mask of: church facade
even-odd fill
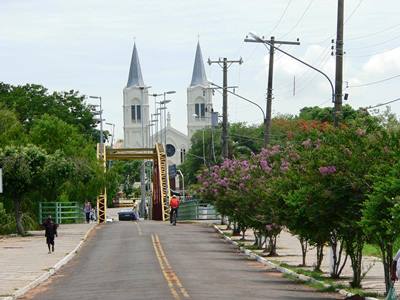
[[[137,49],[135,44],[133,49],[128,79],[127,85],[123,90],[124,148],[138,148],[153,147],[156,142],[165,144],[169,165],[175,164],[178,165],[183,162],[190,147],[190,141],[192,136],[197,130],[201,130],[210,125],[212,108],[212,91],[206,76],[200,44],[198,42],[196,50],[191,82],[187,90],[187,130],[188,134],[183,133],[171,126],[171,118],[169,113],[167,114],[161,110],[159,115],[151,114],[152,117],[156,116],[162,117],[162,114],[167,115],[166,127],[153,132],[151,129],[158,122],[150,117],[149,100],[149,93],[148,88],[144,83]]]

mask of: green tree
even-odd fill
[[[0,82],[0,104],[15,112],[21,123],[28,132],[35,120],[46,114],[55,116],[67,123],[76,126],[80,132],[93,138],[97,137],[96,122],[93,117],[93,114],[90,108],[84,101],[85,97],[77,92],[73,90],[66,92],[55,92],[51,93],[44,87],[40,85],[28,84],[21,86],[14,86]]]
[[[378,246],[381,252],[384,269],[384,275],[386,287],[386,292],[388,292],[391,284],[390,277],[390,272],[394,251],[393,247],[395,240],[400,236],[400,164],[398,162],[388,174],[374,177],[374,183],[372,192],[368,195],[368,199],[364,205],[363,215],[361,223],[370,241]]]
[[[85,139],[83,135],[79,133],[75,126],[68,124],[57,117],[45,114],[34,121],[32,128],[30,131],[31,142],[45,149],[47,153],[53,153],[60,150],[68,156],[78,156],[82,147],[88,142],[94,144],[94,143]]]
[[[0,145],[3,147],[7,145],[14,144],[22,144],[25,140],[25,134],[21,124],[13,112],[0,106]]]
[[[47,159],[47,155],[44,151],[37,147],[32,145],[25,146],[27,147],[21,146],[17,147],[13,146],[9,146],[1,150],[0,151],[0,165],[3,167],[4,193],[5,198],[12,199],[14,206],[16,225],[18,233],[25,236],[25,230],[22,223],[23,212],[22,209],[22,202],[27,198],[29,194],[38,189],[43,177],[43,170]]]

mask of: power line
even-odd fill
[[[375,47],[380,46],[383,44],[386,44],[394,41],[400,38],[400,34],[391,38],[378,43],[373,44],[365,46],[355,47],[347,49],[348,50],[349,50],[366,49]]]
[[[345,55],[348,57],[353,57],[358,58],[369,57],[381,54],[387,53],[393,51],[397,49],[399,49],[399,47],[394,47],[396,48],[392,48],[388,50],[380,51],[372,53],[360,55]]]
[[[364,108],[368,110],[371,109],[379,107],[395,102],[400,101],[400,98],[398,98],[384,103],[378,104],[374,106],[371,106]]]
[[[271,35],[280,24],[282,20],[286,14],[287,11],[289,7],[293,0],[289,0],[281,16],[276,24],[267,36]]]
[[[380,80],[363,84],[353,85],[349,85],[345,88],[355,88],[368,86],[377,84],[385,82],[396,78],[400,77],[400,75],[396,75],[394,76]]]
[[[296,28],[297,28],[297,27],[303,19],[310,8],[314,1],[315,0],[310,0],[308,5],[305,9],[300,17],[292,28],[286,33],[282,36],[282,38],[286,37],[288,35]]]
[[[381,33],[383,33],[398,27],[400,26],[400,24],[396,24],[385,28],[381,30],[374,32],[370,34],[368,34],[357,36],[351,37],[345,40],[350,41],[361,39],[368,38],[370,38],[372,36],[377,35]]]
[[[359,8],[364,0],[360,0],[356,7],[353,10],[349,15],[344,22],[346,24],[349,20],[355,13]]]

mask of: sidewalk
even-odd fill
[[[277,252],[279,256],[275,257],[267,257],[267,259],[273,262],[284,263],[295,268],[302,263],[301,249],[300,244],[297,238],[286,231],[282,231],[277,240]],[[378,257],[363,257],[363,272],[370,269],[362,282],[362,287],[366,292],[377,293],[382,296],[385,291],[384,277],[383,272],[383,265]],[[350,258],[348,260],[341,276],[343,278],[336,282],[348,286],[352,276],[352,272]],[[304,269],[313,270],[312,266],[316,264],[316,250],[312,248],[308,249],[306,260],[307,267],[302,268]],[[323,262],[321,268],[328,276],[329,268],[328,247],[325,246]],[[245,245],[252,245],[254,242],[254,236],[252,230],[247,230]],[[226,231],[226,225],[217,225],[224,233],[231,233],[231,230]],[[232,240],[240,242],[241,236],[232,236]],[[398,280],[395,286],[397,291],[400,291],[400,284]],[[262,250],[253,251],[260,255],[262,254]]]
[[[94,223],[90,224],[72,224],[60,225],[58,229],[58,238],[55,239],[55,252],[49,255],[44,235],[44,231],[34,231],[30,232],[34,236],[22,237],[10,237],[0,238],[0,298],[13,296],[17,291],[22,289],[40,277],[47,273],[61,260],[73,251],[84,238],[89,231],[97,224]]]

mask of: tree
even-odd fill
[[[400,235],[400,166],[398,162],[391,171],[386,175],[374,177],[374,183],[372,192],[368,195],[368,199],[364,205],[363,214],[361,223],[370,241],[379,246],[381,252],[384,269],[384,275],[387,293],[389,291],[391,283],[390,278],[390,272],[393,256],[393,246],[395,241]]]
[[[47,153],[53,153],[60,150],[68,156],[78,156],[82,147],[88,142],[83,135],[79,133],[75,126],[68,124],[57,117],[45,114],[34,121],[30,132],[31,142],[45,149]]]
[[[0,106],[0,145],[3,147],[7,145],[14,144],[22,144],[26,139],[21,123],[18,120],[15,114],[11,111]]]
[[[0,104],[15,112],[18,118],[27,132],[31,128],[35,120],[46,114],[55,116],[67,123],[76,126],[80,132],[94,139],[96,135],[97,130],[95,130],[96,122],[93,117],[93,114],[90,108],[84,101],[85,97],[76,91],[72,90],[65,92],[57,92],[49,93],[47,89],[41,85],[29,84],[21,86],[14,86],[0,82]]]
[[[43,170],[47,159],[47,155],[44,151],[37,147],[32,145],[25,146],[9,146],[4,149],[0,149],[0,164],[3,168],[4,184],[4,196],[9,199],[13,199],[16,225],[18,233],[25,236],[25,230],[22,223],[23,212],[22,209],[22,202],[27,198],[29,194],[37,189],[43,177]]]

